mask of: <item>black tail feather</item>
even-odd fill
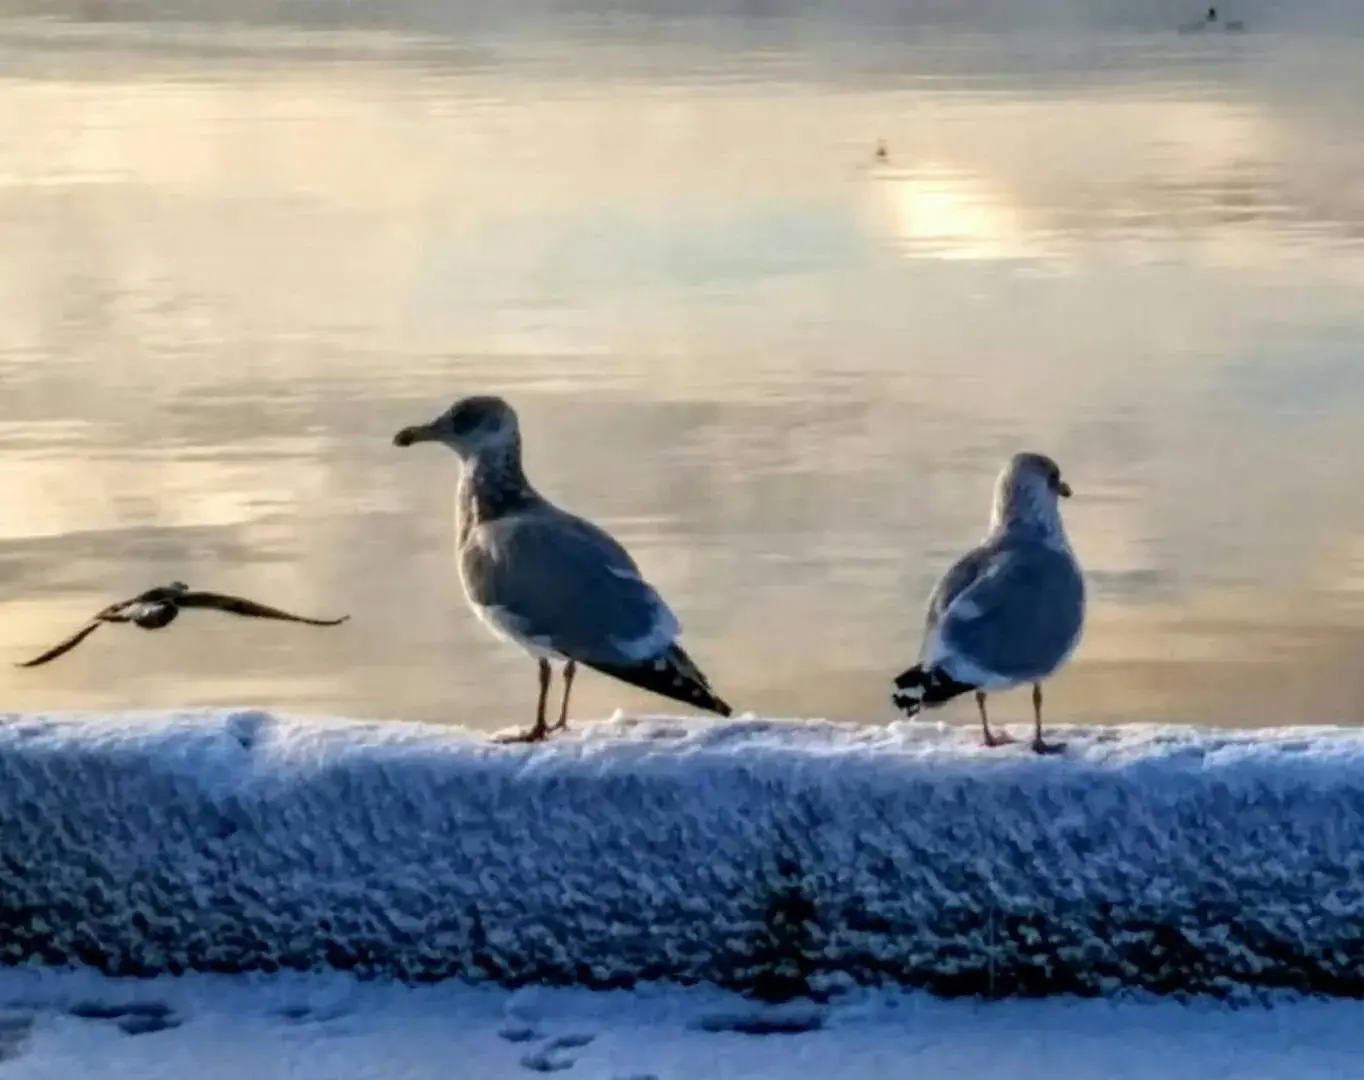
[[[629,684],[725,717],[732,715],[731,707],[712,692],[705,676],[680,646],[673,644],[663,655],[636,665],[616,665],[586,661],[584,665]]]
[[[976,688],[971,685],[959,682],[938,669],[926,670],[920,665],[916,665],[899,674],[894,681],[896,689],[891,698],[893,704],[909,717],[916,716],[922,709],[938,706]]]

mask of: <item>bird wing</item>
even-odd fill
[[[949,674],[969,682],[979,682],[981,673],[1008,679],[1032,679],[1048,674],[1073,650],[1082,629],[1084,610],[1084,583],[1078,567],[1069,554],[1044,545],[1003,543],[978,549],[979,562],[973,579],[945,604],[924,646],[927,656]]]
[[[63,655],[73,649],[100,627],[105,620],[97,616],[76,632],[61,642],[31,660],[17,664],[18,667],[29,668],[45,664]]]
[[[957,598],[976,581],[988,560],[989,544],[982,544],[968,552],[949,568],[930,595],[925,616],[925,639],[931,636],[946,612]]]
[[[197,590],[185,593],[176,598],[177,605],[183,608],[202,608],[218,610],[242,616],[281,620],[320,626],[335,626],[350,619],[348,614],[336,619],[320,619],[297,615],[243,598],[211,592]]]
[[[632,666],[662,655],[681,631],[680,622],[652,586],[644,580],[632,558],[614,538],[589,522],[544,503],[531,511],[502,518],[474,527],[460,552],[460,575],[470,602],[523,642],[544,647],[561,656],[587,663]]]

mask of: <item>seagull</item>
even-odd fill
[[[454,451],[461,461],[461,477],[457,493],[456,542],[460,580],[473,612],[495,636],[520,646],[538,661],[539,693],[535,723],[527,732],[506,737],[503,741],[538,741],[566,726],[570,689],[579,664],[655,693],[727,717],[732,709],[712,692],[708,680],[676,640],[681,631],[680,622],[617,541],[595,525],[553,505],[534,490],[523,472],[518,416],[510,404],[497,396],[472,396],[459,400],[433,421],[401,429],[392,440],[397,447],[437,441]],[[552,673],[551,660],[563,661],[563,692],[557,724],[546,726],[546,704]]]
[[[1040,754],[1061,752],[1065,744],[1048,744],[1042,737],[1042,682],[1066,663],[1081,638],[1085,606],[1084,577],[1064,531],[1057,498],[1072,495],[1055,462],[1045,455],[1026,452],[1015,455],[1003,468],[996,481],[988,535],[950,568],[930,596],[919,662],[896,677],[892,702],[909,717],[974,690],[986,747],[995,747],[1015,740],[991,732],[986,710],[986,694],[1032,683],[1035,730],[1032,749]]]
[[[224,594],[189,589],[187,584],[179,581],[150,589],[130,599],[110,605],[99,612],[77,632],[35,658],[17,665],[26,668],[43,665],[71,651],[104,624],[131,623],[148,630],[160,629],[172,623],[183,608],[201,608],[217,610],[243,616],[295,622],[318,626],[335,626],[350,619],[348,614],[334,620],[316,619],[296,615],[246,599]]]

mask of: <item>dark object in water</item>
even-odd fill
[[[1216,6],[1210,6],[1202,19],[1183,24],[1179,28],[1181,33],[1199,32],[1203,30],[1215,28],[1220,26],[1225,32],[1241,32],[1245,30],[1244,22],[1237,20],[1221,21]]]
[[[149,631],[168,626],[184,608],[201,608],[221,611],[242,616],[295,622],[319,626],[335,626],[349,619],[349,614],[333,620],[317,619],[296,615],[246,599],[225,594],[203,591],[191,591],[184,582],[174,582],[145,591],[133,598],[106,607],[72,635],[35,658],[17,665],[21,667],[34,667],[50,662],[73,649],[104,624],[131,623]]]

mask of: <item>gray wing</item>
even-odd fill
[[[1070,554],[1037,544],[1003,544],[977,549],[978,558],[973,579],[945,604],[926,645],[940,667],[964,681],[974,681],[969,670],[1021,681],[1047,676],[1063,662],[1077,643],[1083,625],[1084,607],[1084,583],[1077,564]]]
[[[970,551],[956,562],[941,579],[930,596],[925,617],[925,638],[931,635],[947,609],[960,594],[976,580],[992,549],[987,545],[982,545]]]
[[[471,602],[497,612],[500,621],[529,642],[543,644],[564,656],[587,663],[634,665],[662,654],[680,632],[679,621],[653,588],[641,576],[635,563],[617,541],[596,526],[546,504],[528,512],[498,519],[473,528],[461,552],[461,575]]]

